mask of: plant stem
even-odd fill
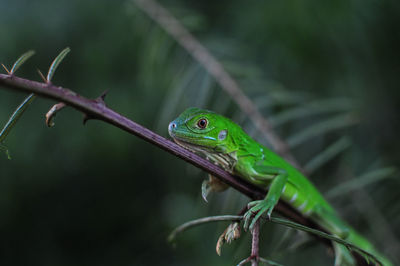
[[[260,223],[260,219],[258,219],[255,224],[252,233],[252,241],[251,260],[252,266],[258,266],[259,256],[259,235]]]

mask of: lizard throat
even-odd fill
[[[191,151],[204,156],[206,159],[221,167],[225,170],[231,173],[233,173],[234,166],[235,166],[237,161],[236,154],[235,152],[229,153],[225,153],[217,152],[213,149],[212,148],[208,148],[183,141],[175,138],[172,139],[179,145]]]

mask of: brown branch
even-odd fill
[[[243,93],[238,84],[227,72],[222,65],[172,14],[161,5],[155,1],[151,0],[133,0],[135,4],[161,27],[181,45],[193,58],[197,60],[216,81],[220,86],[236,103],[240,108],[251,120],[257,128],[265,136],[276,152],[289,161],[295,166],[302,171],[301,166],[291,153],[287,144],[275,133],[270,124],[263,116],[256,107],[254,103]]]
[[[42,83],[4,74],[0,74],[0,86],[21,91],[33,93],[40,96],[52,99],[58,102],[62,102],[82,112],[86,115],[92,118],[101,120],[137,136],[186,161],[197,167],[202,169],[215,176],[235,189],[253,199],[261,199],[266,195],[264,190],[230,174],[212,163],[193,153],[183,148],[171,141],[132,121],[109,108],[105,105],[103,101],[87,99],[68,89],[60,87],[50,84]],[[316,227],[314,223],[302,216],[288,205],[282,202],[275,208],[281,214],[299,223],[312,227]]]

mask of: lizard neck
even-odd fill
[[[229,151],[223,148],[219,147],[219,149],[208,149],[202,146],[192,144],[175,139],[173,140],[179,145],[185,148],[203,156],[204,157],[208,160],[219,166],[225,170],[233,174],[233,170],[237,162],[237,160],[236,151]]]

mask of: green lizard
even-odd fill
[[[390,261],[376,251],[371,243],[360,235],[341,219],[330,204],[325,200],[312,183],[297,170],[282,158],[250,137],[236,124],[229,119],[210,111],[197,108],[189,108],[169,124],[168,130],[170,135],[176,143],[195,152],[202,154],[209,160],[217,164],[226,170],[256,185],[269,189],[265,199],[249,203],[249,209],[244,216],[244,229],[252,229],[256,221],[264,214],[270,217],[274,207],[280,199],[290,204],[306,217],[308,217],[330,233],[340,237],[374,255],[386,266],[392,265]],[[335,265],[355,265],[355,261],[348,249],[334,241],[333,245],[335,252]]]

